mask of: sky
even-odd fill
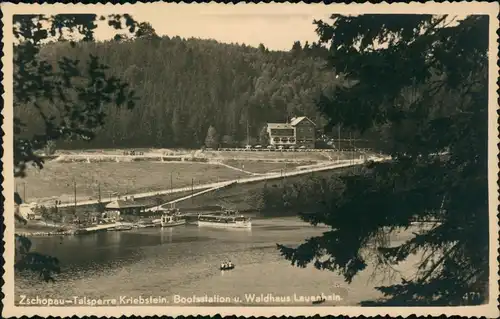
[[[467,11],[468,7],[452,6],[446,6],[438,4],[431,6],[413,6],[405,4],[383,5],[364,4],[360,5],[346,5],[271,3],[247,4],[248,3],[226,4],[210,3],[206,4],[166,3],[138,3],[121,5],[45,5],[19,6],[8,8],[24,13],[50,14],[65,13],[95,13],[99,15],[121,14],[128,13],[138,22],[149,22],[153,27],[158,35],[163,36],[189,38],[213,39],[225,43],[234,43],[250,45],[256,47],[261,43],[271,50],[290,50],[295,41],[314,43],[318,40],[313,21],[319,19],[331,24],[330,16],[335,13],[350,15],[356,15],[362,13],[424,13],[462,15]],[[97,40],[105,40],[112,39],[117,31],[101,22],[94,35]],[[460,8],[462,13],[456,11]]]
[[[299,41],[303,44],[307,41],[311,43],[319,40],[315,30],[314,20],[328,20],[334,10],[325,5],[295,4],[269,4],[259,5],[245,4],[227,5],[215,3],[211,4],[165,4],[152,12],[147,6],[141,7],[135,7],[131,13],[134,19],[140,22],[149,22],[153,27],[158,35],[177,36],[188,38],[192,37],[206,39],[214,39],[220,42],[245,44],[253,46],[257,46],[261,43],[271,50],[289,50],[295,41]],[[110,27],[98,27],[95,37],[100,40],[111,39],[115,33]]]

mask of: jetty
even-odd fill
[[[22,232],[18,232],[14,233],[18,236],[27,237],[55,236],[62,236],[73,235],[88,234],[97,232],[102,231],[107,231],[123,225],[123,224],[119,222],[117,223],[107,224],[95,225],[87,227],[78,228],[66,230],[46,231]]]

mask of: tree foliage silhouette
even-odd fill
[[[488,84],[488,16],[469,16],[460,20],[445,16],[423,15],[363,15],[352,17],[333,14],[333,24],[316,21],[320,43],[329,46],[331,66],[343,72],[346,78],[354,81],[352,86],[338,88],[331,96],[323,95],[318,101],[318,107],[328,117],[330,126],[340,124],[350,129],[364,131],[375,128],[384,134],[390,142],[390,161],[369,164],[359,173],[341,177],[327,191],[329,196],[314,214],[300,214],[304,220],[313,224],[322,223],[331,226],[331,230],[318,237],[311,238],[295,248],[278,245],[280,252],[295,265],[303,267],[312,262],[317,268],[339,272],[349,282],[372,261],[377,265],[376,272],[385,273],[414,254],[420,254],[422,258],[412,279],[403,278],[399,284],[377,287],[386,296],[379,302],[395,305],[448,305],[475,304],[487,301],[489,256],[487,158]],[[414,237],[403,242],[390,244],[387,240],[395,231],[412,228],[417,220],[432,221],[426,229],[418,230]],[[373,255],[369,253],[374,245],[376,249]]]
[[[267,130],[267,125],[263,127],[262,128],[259,135],[259,143],[263,146],[265,147],[269,145],[270,141],[269,134]]]
[[[76,47],[76,41],[91,43],[94,39],[94,32],[100,22],[106,22],[116,30],[125,29],[132,35],[138,30],[138,23],[129,15],[98,16],[93,14],[61,14],[52,16],[38,15],[17,15],[13,16],[14,52],[14,173],[14,177],[24,177],[28,164],[43,169],[43,159],[39,152],[54,146],[57,141],[80,140],[93,140],[97,130],[104,124],[106,117],[106,107],[111,105],[133,109],[135,100],[134,92],[128,88],[128,84],[121,81],[118,77],[108,74],[106,65],[101,63],[97,55],[91,55],[84,60],[63,56],[57,59],[43,57],[42,48],[66,41],[72,47]],[[27,237],[16,236],[16,270],[32,270],[37,272],[46,280],[53,280],[52,274],[60,271],[58,259],[31,251],[31,242]],[[31,114],[27,123],[23,117],[21,109]],[[16,221],[27,222],[16,212]],[[15,193],[16,203],[21,201],[20,195]]]
[[[207,133],[205,141],[205,146],[209,148],[215,148],[218,146],[219,138],[216,130],[215,127],[211,126],[210,126],[207,132]]]

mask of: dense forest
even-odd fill
[[[38,55],[56,69],[69,66],[57,62],[66,58],[80,60],[74,67],[85,69],[91,62],[91,56],[96,56],[99,62],[110,67],[105,71],[123,80],[134,91],[137,98],[134,109],[119,108],[111,104],[106,106],[107,119],[92,141],[58,142],[57,148],[84,147],[198,147],[204,144],[209,128],[214,127],[218,141],[227,146],[246,144],[249,133],[250,143],[257,143],[263,126],[268,122],[282,122],[294,116],[308,116],[322,128],[325,122],[314,102],[322,92],[327,94],[343,83],[342,78],[326,67],[323,48],[296,43],[291,45],[291,51],[270,51],[262,45],[258,48],[242,45],[219,43],[213,40],[187,39],[154,36],[131,39],[117,39],[104,42],[80,42],[73,46],[68,42],[52,43],[43,47]],[[35,109],[30,106],[22,105],[15,108],[16,113],[28,126],[30,131],[41,129],[37,123],[41,124]],[[57,114],[57,106],[50,106]]]

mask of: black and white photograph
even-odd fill
[[[498,82],[498,4],[482,2],[332,5],[296,3],[225,4],[219,3],[144,3],[123,5],[31,4],[3,3],[3,121],[4,271],[4,317],[40,315],[230,315],[259,316],[304,315],[456,315],[498,317]]]

